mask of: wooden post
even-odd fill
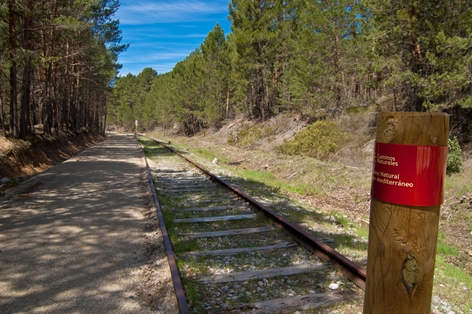
[[[398,112],[386,112],[379,115],[377,125],[371,200],[366,288],[364,304],[364,314],[371,313],[377,314],[394,313],[429,314],[431,305],[436,249],[439,222],[440,206],[442,202],[445,176],[449,122],[449,115],[437,113]]]

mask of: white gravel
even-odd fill
[[[136,141],[128,136],[109,134],[105,141],[71,159],[48,170],[30,179],[0,199],[0,313],[178,313],[161,237],[149,197],[142,155]]]

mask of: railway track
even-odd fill
[[[148,169],[150,181],[155,187],[155,198],[177,296],[181,313],[292,313],[299,312],[318,313],[330,305],[343,303],[362,298],[365,284],[365,271],[322,241],[315,238],[235,187],[231,177],[217,177],[172,148],[159,142],[159,146],[149,151],[153,161]]]

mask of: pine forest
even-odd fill
[[[112,18],[119,6],[119,0],[62,0],[58,1],[42,0],[2,0],[0,6],[0,124],[4,134],[8,132],[12,137],[24,139],[38,131],[47,135],[56,134],[61,131],[105,130],[107,106],[113,88],[112,84],[119,68],[118,54],[126,49],[127,45],[121,43],[121,34],[118,21]]]
[[[350,110],[375,104],[381,98],[390,110],[415,111],[456,111],[469,113],[472,105],[472,4],[467,0],[414,1],[362,0],[311,1],[305,0],[231,0],[228,5],[228,18],[231,23],[231,32],[226,35],[218,23],[195,50],[169,72],[160,74],[150,67],[135,75],[117,76],[119,69],[118,54],[127,49],[127,44],[122,44],[119,23],[113,16],[119,6],[119,0],[37,0],[3,0],[0,6],[1,23],[0,93],[1,127],[13,137],[24,138],[33,133],[38,125],[48,134],[65,130],[78,131],[86,129],[105,130],[106,125],[121,126],[131,130],[137,119],[143,129],[178,127],[183,134],[192,135],[206,128],[217,128],[235,117],[264,122],[280,113],[296,113],[309,120],[339,115]],[[471,126],[462,120],[461,141],[471,141]]]

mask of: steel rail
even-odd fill
[[[290,234],[298,242],[306,248],[314,253],[323,260],[327,260],[339,266],[343,274],[360,288],[365,290],[366,274],[366,270],[332,248],[314,237],[294,224],[288,221],[241,191],[226,182],[210,172],[197,163],[160,141],[147,137],[150,139],[162,145],[182,158],[193,165],[208,176],[212,180],[220,184],[230,190],[238,196],[248,202],[255,209],[260,211],[268,218],[280,226]]]
[[[187,304],[185,293],[180,277],[177,266],[174,253],[173,251],[165,224],[161,208],[153,181],[152,175],[143,147],[141,146],[147,170],[149,183],[151,187],[152,192],[157,214],[163,238],[168,261],[171,273],[171,277],[173,282],[174,289],[176,296],[180,314],[189,314],[189,310]]]

